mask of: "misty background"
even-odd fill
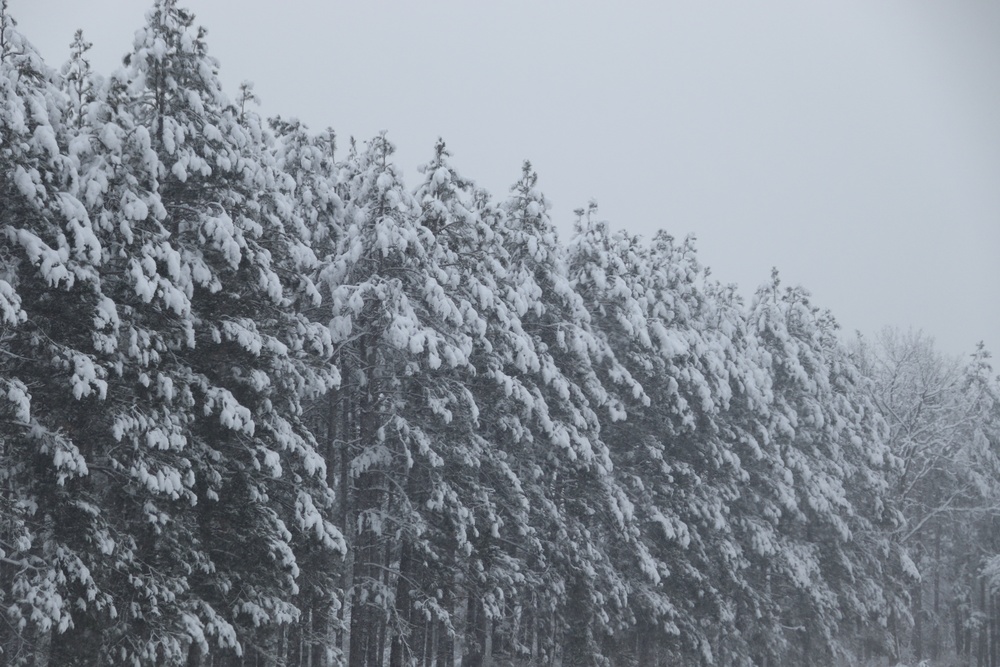
[[[785,283],[805,285],[819,306],[832,310],[846,332],[874,333],[884,325],[923,329],[949,354],[967,354],[980,339],[997,355],[1000,347],[1000,3],[985,0],[794,3],[716,3],[634,2],[615,7],[600,2],[330,2],[295,0],[285,2],[189,0],[232,97],[241,81],[253,80],[263,114],[300,118],[315,130],[332,126],[344,147],[351,136],[363,141],[387,129],[411,188],[418,183],[416,166],[430,158],[436,136],[445,137],[458,169],[500,198],[519,175],[522,159],[532,160],[564,242],[572,232],[573,210],[598,200],[601,218],[647,238],[662,227],[677,237],[696,235],[700,258],[720,281],[738,283],[747,297],[778,266]],[[149,5],[145,0],[10,0],[10,12],[51,66],[65,61],[75,29],[84,28],[95,70],[107,75],[117,67]]]

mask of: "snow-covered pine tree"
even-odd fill
[[[0,625],[0,661],[10,665],[63,663],[70,636],[75,655],[98,659],[100,642],[94,641],[92,620],[110,611],[109,593],[99,584],[99,570],[116,565],[105,516],[100,509],[100,488],[106,481],[91,465],[108,389],[107,358],[99,343],[100,320],[107,311],[100,274],[103,251],[77,194],[77,173],[65,145],[69,106],[57,76],[16,29],[4,1],[0,13],[0,196],[0,421],[0,603],[5,618]]]
[[[16,665],[201,664],[354,664],[489,664],[492,658],[581,665],[606,663],[809,664],[854,649],[936,660],[948,653],[985,663],[1000,651],[999,558],[975,560],[968,553],[1000,554],[995,526],[999,390],[982,350],[965,367],[901,346],[902,358],[845,354],[831,318],[811,307],[804,292],[765,285],[747,311],[733,289],[710,283],[690,244],[659,234],[648,247],[584,214],[567,255],[557,241],[530,165],[501,207],[455,172],[440,141],[414,198],[405,192],[384,136],[338,164],[331,130],[312,137],[297,121],[261,125],[247,84],[234,102],[223,94],[203,33],[175,0],[156,0],[124,69],[105,80],[91,72],[84,37],[78,32],[60,79],[16,31],[3,3],[0,24],[0,621],[0,663]]]
[[[293,208],[291,213],[300,242],[298,268],[290,277],[300,282],[303,296],[311,296],[323,270],[335,252],[336,244],[344,229],[344,206],[337,192],[339,166],[335,161],[336,135],[329,129],[313,135],[301,121],[272,118],[268,123],[277,136],[272,150],[278,167],[284,174],[284,188]],[[328,579],[325,584],[314,582],[303,587],[303,594],[316,598],[307,607],[298,632],[299,649],[290,653],[289,660],[297,656],[300,661],[318,658],[320,645],[305,640],[309,637],[320,638],[325,655],[342,657],[347,567],[343,560],[319,548],[304,562],[300,557],[301,567],[315,577]],[[343,534],[348,532],[346,513],[348,482],[346,451],[343,442],[340,396],[347,387],[337,387],[304,404],[304,418],[315,435],[326,464],[327,483],[336,496],[336,524]],[[298,312],[309,320],[327,324],[330,318],[329,305],[315,298],[299,300]],[[312,648],[301,648],[310,643]]]
[[[259,241],[284,285],[286,299],[280,317],[273,321],[289,346],[289,362],[277,372],[284,385],[278,395],[291,397],[281,413],[293,416],[296,431],[326,460],[324,473],[304,478],[301,470],[292,473],[292,484],[284,489],[291,494],[276,500],[278,506],[297,508],[289,518],[299,529],[292,544],[300,570],[299,589],[292,601],[300,611],[298,622],[281,637],[281,652],[288,661],[332,660],[337,651],[335,630],[341,629],[334,619],[343,606],[344,526],[338,525],[343,515],[336,489],[334,461],[327,457],[332,443],[316,438],[316,421],[305,414],[308,409],[326,402],[340,384],[339,369],[331,362],[334,351],[321,291],[320,275],[333,243],[324,233],[335,234],[334,220],[342,209],[332,180],[335,139],[332,131],[326,131],[308,143],[316,148],[308,156],[317,160],[313,179],[289,167],[287,134],[277,139],[263,124],[250,103],[256,102],[251,83],[240,84],[239,123],[254,137],[261,139],[250,144],[259,165],[270,174],[267,181],[274,184],[259,192],[260,218],[265,225]],[[313,165],[307,160],[297,166],[303,170]],[[325,524],[318,531],[315,522],[321,516]],[[313,187],[300,188],[300,181]],[[304,499],[303,489],[312,496]]]
[[[654,403],[644,386],[658,391],[665,380],[666,365],[656,346],[654,327],[659,326],[653,311],[650,253],[640,239],[622,231],[612,234],[607,222],[596,219],[597,205],[592,202],[586,210],[578,210],[574,235],[568,244],[570,274],[573,284],[588,305],[594,330],[607,341],[622,369],[610,375],[618,366],[601,367],[602,379],[607,386],[625,385],[626,391],[619,391],[623,404],[618,413],[599,411],[602,437],[609,447],[617,484],[627,499],[620,504],[629,510],[622,536],[609,544],[614,559],[625,570],[629,584],[629,626],[617,629],[612,648],[618,660],[630,655],[641,664],[654,664],[657,656],[667,659],[669,643],[663,637],[681,633],[678,622],[683,622],[666,580],[683,569],[681,557],[661,561],[664,540],[685,537],[686,527],[678,535],[679,517],[670,515],[675,509],[657,506],[658,472],[665,463],[648,455],[660,449],[658,438],[665,435],[656,420],[667,414],[667,403]]]
[[[565,652],[564,660],[583,666],[599,659],[603,637],[612,633],[626,609],[627,586],[604,546],[622,532],[625,514],[611,471],[611,458],[600,434],[599,410],[620,410],[620,403],[601,381],[596,369],[601,363],[614,363],[614,355],[592,329],[590,313],[570,282],[564,255],[548,213],[549,204],[537,187],[537,176],[527,161],[504,206],[503,235],[510,260],[501,292],[533,343],[539,365],[520,375],[533,400],[530,411],[521,419],[530,426],[508,454],[515,463],[530,502],[532,528],[539,541],[540,551],[528,555],[531,570],[526,591],[534,617],[525,620],[523,642],[534,658]]]
[[[738,495],[744,472],[725,418],[733,408],[732,376],[741,369],[732,348],[734,311],[716,306],[702,283],[705,276],[697,261],[691,239],[679,244],[664,231],[657,234],[648,249],[623,232],[610,236],[605,225],[587,216],[573,244],[574,279],[598,318],[598,330],[608,338],[614,353],[643,391],[626,397],[626,419],[607,422],[601,431],[609,445],[617,480],[631,503],[643,550],[633,548],[630,601],[637,624],[624,635],[623,647],[634,647],[639,661],[654,662],[657,655],[668,661],[729,660],[727,644],[734,633],[733,622],[745,566],[729,512]]]
[[[68,121],[69,126],[77,130],[81,129],[84,123],[84,113],[90,102],[94,99],[95,89],[99,84],[93,71],[87,53],[94,46],[84,38],[82,30],[77,30],[70,46],[70,58],[62,68],[62,85],[69,98]]]
[[[728,621],[714,641],[718,655],[739,664],[779,664],[785,654],[784,634],[781,624],[781,609],[772,595],[771,572],[773,562],[782,548],[782,536],[777,526],[787,501],[794,496],[779,450],[768,434],[771,412],[773,378],[761,360],[759,340],[747,321],[745,304],[733,285],[722,285],[709,281],[705,285],[705,311],[702,317],[704,334],[712,347],[717,376],[728,379],[728,387],[720,410],[710,419],[715,431],[727,444],[730,459],[736,463],[727,509],[730,538],[738,556],[726,569],[725,585],[718,588],[728,604]]]
[[[343,407],[345,440],[350,459],[353,580],[351,588],[350,665],[367,665],[386,657],[400,661],[403,649],[415,650],[407,641],[419,620],[428,619],[441,645],[455,604],[441,578],[465,543],[471,514],[459,489],[445,476],[473,454],[477,446],[471,432],[478,413],[474,398],[459,379],[468,367],[473,342],[468,331],[483,327],[470,303],[455,296],[459,276],[442,265],[443,252],[433,232],[422,224],[421,206],[405,190],[392,160],[393,146],[381,135],[348,158],[339,181],[346,210],[346,226],[323,276],[331,292],[332,329],[339,346],[338,361],[344,375]]]
[[[502,297],[500,287],[506,273],[506,256],[499,224],[503,212],[490,202],[487,194],[454,171],[444,142],[438,139],[433,159],[421,168],[425,180],[416,190],[423,226],[433,231],[442,250],[442,264],[450,274],[449,286],[458,300],[469,303],[479,317],[467,318],[463,326],[472,341],[470,363],[457,378],[476,399],[477,414],[446,435],[458,440],[448,445],[449,456],[443,457],[442,471],[462,505],[455,505],[450,513],[438,513],[439,535],[451,535],[449,557],[439,565],[439,583],[453,588],[454,659],[471,665],[488,664],[493,653],[513,652],[512,602],[524,578],[522,557],[531,538],[527,514],[528,503],[522,485],[506,454],[508,441],[520,432],[519,416],[530,410],[531,399],[519,378],[509,374],[517,367],[526,372],[535,357],[531,342],[525,335],[516,315]]]
[[[830,315],[812,306],[802,288],[781,289],[776,271],[770,282],[758,290],[747,316],[761,344],[763,366],[769,371],[773,388],[769,437],[778,446],[793,496],[780,498],[783,507],[779,525],[782,542],[772,561],[771,592],[782,611],[781,625],[788,630],[786,662],[804,664],[833,659],[841,624],[878,620],[887,624],[886,586],[896,554],[870,551],[880,543],[866,539],[878,524],[892,524],[894,514],[885,483],[884,467],[890,464],[890,456],[880,436],[878,419],[862,394],[836,335],[836,324]],[[774,492],[785,495],[789,489],[778,488]]]
[[[297,235],[308,242],[309,250],[320,260],[329,259],[335,251],[338,240],[343,231],[344,221],[344,204],[337,191],[340,166],[335,159],[336,137],[331,128],[314,134],[298,119],[285,120],[279,117],[270,119],[269,124],[276,136],[273,151],[277,166],[286,177],[285,188],[291,197],[297,224],[300,228]]]
[[[107,626],[105,642],[114,645],[119,659],[153,663],[199,661],[210,652],[216,665],[246,653],[278,657],[286,651],[283,633],[301,614],[293,602],[301,581],[298,555],[315,548],[342,552],[342,536],[332,523],[334,500],[325,478],[324,462],[301,418],[301,398],[323,392],[336,381],[335,371],[325,363],[332,350],[326,326],[312,324],[296,312],[297,304],[320,296],[301,276],[310,259],[280,184],[284,178],[271,163],[259,119],[229,101],[222,91],[201,30],[192,29],[193,15],[168,0],[154,4],[123,69],[109,79],[101,100],[92,106],[76,146],[85,176],[82,189],[107,245],[109,305],[103,326],[107,351],[116,356],[116,374],[102,462],[116,483],[107,499],[135,558],[120,575],[122,604],[118,623]]]

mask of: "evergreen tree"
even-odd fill
[[[120,601],[113,623],[104,624],[104,647],[114,661],[197,662],[210,652],[220,652],[217,662],[246,653],[276,656],[284,652],[283,629],[301,616],[294,597],[300,590],[299,555],[311,549],[344,550],[339,531],[331,524],[333,497],[311,435],[301,424],[300,399],[325,391],[337,378],[324,363],[332,352],[328,332],[295,314],[295,303],[318,296],[318,289],[305,290],[294,225],[286,224],[280,175],[269,161],[259,120],[229,102],[221,91],[201,30],[193,31],[193,17],[169,0],[154,5],[124,70],[111,77],[99,100],[86,111],[87,123],[74,145],[85,174],[82,187],[108,253],[103,347],[114,360],[114,386],[97,460],[113,481],[101,502],[115,516],[124,566],[105,570]]]
[[[888,582],[899,556],[886,551],[887,542],[871,544],[868,538],[877,525],[891,526],[896,519],[883,475],[892,460],[881,436],[880,422],[858,385],[857,376],[836,338],[836,324],[830,315],[813,307],[801,287],[782,290],[776,271],[770,283],[759,290],[749,312],[751,325],[758,333],[773,386],[769,439],[777,445],[791,489],[775,489],[784,501],[779,527],[784,542],[776,560],[772,592],[783,611],[782,626],[795,629],[789,637],[790,658],[805,664],[829,661],[836,652],[840,624],[878,621],[885,626],[894,595],[890,587],[885,594],[870,595]]]
[[[348,223],[323,276],[331,291],[332,323],[347,389],[343,394],[350,457],[353,570],[351,592],[350,665],[364,665],[379,661],[390,643],[393,661],[402,661],[415,625],[416,613],[444,624],[450,634],[453,601],[443,598],[452,586],[439,578],[466,544],[471,516],[457,480],[445,475],[457,466],[475,466],[474,453],[480,446],[471,431],[478,410],[473,396],[458,378],[468,368],[472,345],[468,330],[482,327],[471,304],[454,296],[459,277],[442,267],[442,251],[432,231],[422,224],[420,206],[405,190],[391,159],[393,148],[383,135],[349,159],[341,179]]]
[[[528,579],[535,615],[526,630],[550,638],[541,642],[531,639],[532,657],[566,652],[564,660],[584,666],[599,658],[602,637],[613,632],[626,608],[627,585],[602,545],[624,533],[625,513],[612,474],[611,457],[600,433],[599,409],[620,412],[620,401],[602,383],[596,369],[601,364],[614,364],[614,355],[592,329],[590,313],[569,280],[565,258],[548,215],[548,203],[537,187],[537,176],[527,161],[504,206],[504,240],[510,258],[503,293],[531,340],[538,360],[523,381],[534,401],[525,421],[530,425],[511,451],[531,504],[531,523],[541,549],[528,557],[533,576]]]
[[[445,574],[437,579],[451,588],[455,611],[453,615],[454,658],[470,665],[488,664],[494,651],[515,653],[512,605],[524,580],[524,540],[529,539],[528,502],[520,480],[507,454],[511,440],[518,438],[523,428],[519,418],[532,402],[519,376],[534,353],[517,316],[502,298],[500,286],[506,275],[506,254],[499,225],[503,213],[489,201],[488,195],[455,171],[443,141],[438,140],[432,161],[421,168],[425,180],[416,190],[423,226],[433,231],[442,249],[442,263],[450,274],[449,286],[458,301],[469,304],[479,316],[465,319],[463,326],[471,341],[470,363],[456,379],[475,397],[477,409],[474,418],[466,418],[463,427],[454,430],[451,456],[444,458],[442,469],[456,497],[464,499],[465,517],[460,512],[446,519],[446,524],[463,531],[451,542],[450,557],[440,561]]]
[[[665,232],[659,232],[646,252],[623,239],[618,243],[621,268],[610,274],[616,277],[626,266],[630,291],[642,310],[642,318],[618,316],[619,328],[636,331],[624,347],[614,347],[650,399],[650,411],[636,405],[628,419],[610,426],[616,444],[616,467],[630,496],[659,580],[656,586],[646,585],[636,597],[641,659],[653,660],[657,652],[682,660],[739,662],[748,658],[747,646],[740,643],[734,623],[748,593],[744,571],[748,565],[737,536],[738,517],[731,515],[747,478],[737,447],[733,413],[739,414],[734,396],[735,377],[748,373],[732,350],[739,333],[739,312],[715,302],[701,282],[705,278],[690,239],[679,244]],[[604,302],[623,304],[623,298],[611,295]]]
[[[995,663],[1000,655],[1000,533],[996,529],[1000,385],[981,347],[966,363],[941,357],[924,338],[892,335],[845,350],[832,317],[774,276],[745,306],[734,287],[713,282],[688,241],[660,232],[648,244],[580,210],[573,240],[561,246],[530,163],[501,204],[456,171],[441,140],[413,195],[407,192],[384,134],[336,159],[333,130],[312,134],[297,120],[260,121],[250,83],[232,100],[224,93],[203,31],[175,0],[156,0],[121,69],[106,78],[91,71],[88,42],[78,30],[62,73],[51,70],[15,28],[3,0],[0,18],[0,655],[9,665],[376,665],[609,664],[804,665],[877,658]]]
[[[62,67],[62,79],[63,87],[69,97],[68,122],[72,128],[79,130],[83,127],[85,110],[94,98],[96,88],[100,85],[92,71],[90,62],[86,54],[94,45],[84,39],[82,30],[77,30],[70,46],[71,52],[70,60]]]
[[[2,433],[0,439],[0,600],[5,618],[0,627],[0,659],[8,664],[43,663],[57,653],[53,639],[72,634],[78,654],[97,657],[85,616],[109,611],[111,600],[96,575],[112,554],[106,517],[98,509],[101,481],[92,466],[93,434],[103,420],[102,407],[107,397],[109,368],[99,339],[104,317],[109,313],[98,270],[104,254],[87,214],[77,196],[77,170],[66,154],[65,133],[69,105],[56,75],[16,29],[4,1],[0,15],[0,167],[3,205],[0,209],[0,379]]]
[[[283,175],[279,182],[284,199],[278,199],[291,208],[288,218],[295,232],[294,263],[288,275],[297,285],[300,296],[295,310],[307,321],[326,326],[329,320],[329,304],[323,302],[320,292],[322,270],[333,255],[336,241],[344,230],[344,205],[336,191],[338,166],[334,160],[335,137],[331,129],[313,136],[300,121],[275,118],[269,122],[277,137],[272,149],[276,165]],[[299,558],[301,568],[312,580],[302,587],[303,615],[288,658],[333,665],[335,659],[343,658],[344,604],[347,574],[345,564],[338,556],[323,548],[314,548]],[[304,419],[315,436],[320,450],[326,462],[326,483],[335,495],[335,523],[342,533],[347,534],[347,464],[341,431],[340,394],[347,388],[339,386],[304,403]]]

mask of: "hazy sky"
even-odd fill
[[[231,96],[241,80],[252,79],[266,115],[297,116],[317,130],[330,125],[344,142],[388,130],[411,188],[417,184],[415,166],[430,157],[435,137],[444,136],[459,170],[501,198],[518,176],[522,159],[532,159],[564,240],[570,233],[574,210],[595,198],[612,226],[648,236],[661,227],[678,237],[696,234],[701,261],[722,281],[738,283],[748,295],[777,265],[786,283],[807,286],[818,305],[832,309],[846,331],[873,333],[885,324],[923,329],[948,353],[967,353],[982,339],[1000,359],[1000,2],[990,0],[898,0],[649,2],[412,0],[283,0],[187,0],[203,26]],[[50,65],[61,65],[76,27],[92,42],[94,67],[106,75],[117,66],[150,3],[137,0],[10,0],[10,11]]]

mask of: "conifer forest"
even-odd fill
[[[1000,666],[1000,383],[983,346],[953,359],[921,334],[896,330],[849,338],[804,289],[783,284],[777,272],[749,297],[712,279],[689,238],[638,238],[603,221],[594,205],[579,210],[571,238],[558,239],[538,177],[527,161],[507,193],[489,193],[458,172],[443,140],[431,147],[414,183],[404,184],[386,134],[355,143],[283,118],[261,119],[249,84],[228,95],[195,16],[172,0],[155,0],[119,70],[92,72],[86,39],[79,31],[62,66],[44,62],[3,5],[0,45],[0,664],[14,667],[187,665],[193,667],[592,667],[897,665]]]

